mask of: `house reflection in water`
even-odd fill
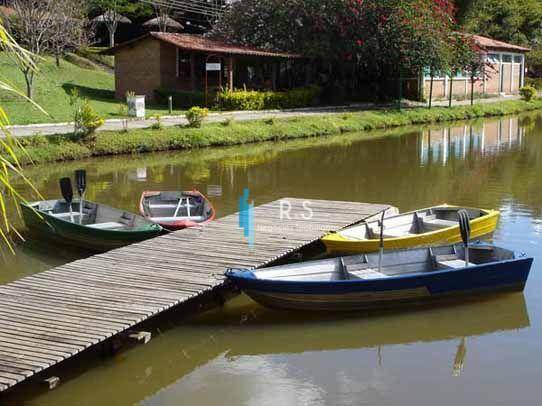
[[[506,150],[521,146],[525,130],[519,126],[518,117],[487,121],[481,124],[468,124],[454,127],[424,130],[420,138],[420,161],[421,165],[434,164],[440,164],[445,165],[450,158],[463,159],[469,154],[477,153],[483,155],[494,155]]]

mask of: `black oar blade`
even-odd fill
[[[470,239],[470,231],[471,233],[470,225],[470,221],[469,216],[467,211],[463,209],[457,211],[461,236],[463,242],[465,246],[467,246]]]
[[[79,194],[79,197],[83,195],[86,189],[86,170],[82,169],[75,171],[75,175],[77,190]]]
[[[381,215],[381,218],[379,222],[380,228],[380,233],[379,240],[380,238],[379,245],[382,250],[384,247],[384,225],[385,211],[383,211]]]
[[[73,190],[72,186],[71,179],[66,177],[67,178],[64,178],[60,179],[60,187],[62,195],[66,202],[70,205],[73,200]]]

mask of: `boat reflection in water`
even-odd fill
[[[485,339],[481,345],[479,336],[516,334],[512,331],[529,327],[529,317],[523,293],[512,293],[480,301],[472,301],[451,306],[438,306],[412,312],[385,312],[338,317],[329,315],[307,318],[306,314],[273,311],[254,305],[245,297],[236,298],[222,310],[208,313],[181,328],[185,333],[195,330],[208,331],[209,327],[218,333],[200,347],[217,351],[217,356],[191,371],[147,399],[149,403],[167,404],[181,398],[197,403],[204,403],[207,396],[202,388],[211,381],[221,388],[229,388],[224,394],[224,404],[293,404],[289,397],[294,396],[297,403],[334,403],[342,395],[350,402],[369,401],[375,396],[402,396],[402,390],[409,390],[409,379],[441,379],[445,381],[458,376],[466,369],[469,340],[476,343],[474,365],[484,353],[491,358],[502,350],[493,338]],[[398,365],[407,366],[411,374],[396,376],[394,370]],[[427,370],[430,359],[437,367]],[[442,362],[449,364],[442,368]]]
[[[511,293],[492,296],[488,300],[478,299],[444,306],[436,305],[402,313],[395,311],[370,313],[367,317],[357,315],[347,315],[340,318],[336,315],[311,316],[312,321],[307,321],[307,313],[288,312],[268,310],[259,306],[245,305],[253,310],[240,316],[246,327],[231,328],[231,337],[223,336],[229,347],[228,356],[243,355],[293,353],[347,349],[353,349],[424,342],[428,342],[483,335],[500,331],[523,329],[530,326],[529,317],[523,293]],[[227,305],[224,311],[202,316],[190,325],[195,326],[203,323],[224,324],[232,325],[243,309],[235,305],[229,310]],[[257,329],[262,334],[255,334]]]
[[[420,138],[420,164],[427,165],[428,163],[446,165],[449,159],[453,158],[462,159],[474,154],[489,155],[495,155],[499,153],[522,145],[525,134],[525,129],[519,125],[519,121],[517,117],[489,120],[480,124],[468,124],[453,127],[424,130]]]

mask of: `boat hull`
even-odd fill
[[[92,229],[53,217],[40,212],[40,214],[25,204],[21,204],[22,216],[26,226],[30,234],[37,238],[52,240],[56,242],[77,247],[96,252],[101,252],[110,250],[155,237],[163,233],[163,229],[153,224],[147,227],[138,230],[128,231],[116,231],[96,229]]]
[[[533,258],[520,258],[496,263],[491,263],[449,272],[440,271],[412,276],[390,279],[307,282],[267,280],[242,277],[235,273],[227,275],[236,285],[256,302],[268,307],[283,309],[321,311],[343,311],[393,307],[406,304],[418,304],[434,300],[442,300],[458,297],[482,295],[505,291],[522,291],[528,278]]]
[[[392,238],[384,238],[384,249],[398,249],[422,247],[437,245],[454,244],[462,241],[459,226],[459,225],[420,234],[414,234],[407,236]],[[336,233],[331,233],[320,239],[324,244],[329,255],[344,254],[366,253],[378,251],[380,247],[380,240],[376,239],[354,240]],[[477,239],[491,235],[496,229],[499,217],[499,211],[488,210],[486,215],[470,221],[471,230],[470,239]]]

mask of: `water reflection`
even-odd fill
[[[519,126],[519,120],[516,116],[502,119],[458,126],[424,130],[420,138],[420,164],[425,165],[430,163],[446,165],[450,158],[466,159],[467,155],[496,155],[504,151],[519,148],[525,135],[525,129]]]
[[[283,312],[276,312],[260,308],[250,308],[243,298],[221,311],[209,314],[190,324],[189,329],[206,326],[221,333],[213,336],[213,344],[225,349],[213,359],[147,399],[144,404],[175,404],[176,400],[183,398],[195,404],[207,404],[211,399],[205,389],[207,382],[216,382],[217,389],[231,388],[224,395],[226,404],[275,404],[279,399],[288,405],[299,404],[337,402],[337,391],[353,402],[367,401],[375,396],[375,392],[388,396],[395,379],[387,368],[397,363],[396,349],[402,346],[421,342],[436,343],[448,353],[448,360],[437,357],[445,363],[439,369],[448,371],[447,375],[458,377],[465,371],[468,340],[500,331],[511,331],[528,327],[530,322],[523,294],[511,294],[506,296],[486,301],[423,310],[423,315],[416,313],[374,315],[361,319],[355,316],[337,321],[337,316],[328,319],[318,316],[311,321],[294,313],[285,317]],[[417,346],[409,350],[428,362],[435,357],[423,347]],[[315,372],[316,365],[322,369]],[[235,320],[243,324],[236,326]]]
[[[265,310],[242,296],[223,310],[205,315],[191,323],[161,330],[149,344],[111,359],[84,362],[57,390],[35,396],[23,391],[15,395],[39,405],[106,404],[132,404],[144,399],[147,404],[254,404],[307,402],[334,404],[511,404],[520,392],[526,404],[538,402],[538,378],[542,373],[542,364],[531,361],[542,357],[542,342],[538,323],[542,309],[542,274],[538,265],[542,243],[542,118],[534,114],[515,118],[504,118],[450,126],[423,128],[411,127],[397,130],[223,148],[87,160],[28,168],[28,174],[46,197],[58,197],[58,179],[83,166],[88,174],[88,198],[127,210],[137,211],[138,197],[143,190],[199,189],[207,191],[220,217],[237,211],[238,198],[247,186],[257,205],[285,196],[321,199],[388,202],[404,211],[445,202],[501,209],[502,215],[495,237],[495,242],[536,257],[525,295],[508,295],[475,302],[402,313],[358,314],[347,317],[304,317]],[[0,264],[0,281],[12,280],[66,262],[83,254],[34,244],[20,245],[18,256]],[[28,196],[29,191],[20,183],[17,190]]]

